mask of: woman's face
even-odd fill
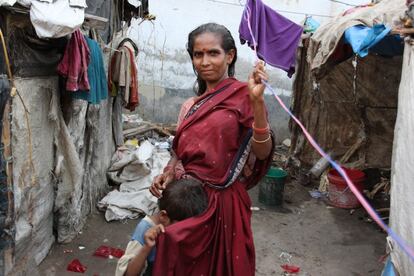
[[[200,78],[206,81],[208,88],[212,88],[222,80],[228,77],[228,72],[227,74],[228,67],[231,63],[234,57],[234,50],[230,50],[227,54],[224,50],[221,45],[221,37],[215,34],[211,33],[204,33],[199,35],[195,38],[193,50],[193,57],[192,61],[195,68]]]

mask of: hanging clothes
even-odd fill
[[[120,93],[122,96],[122,105],[131,111],[135,110],[139,103],[137,69],[135,61],[135,57],[138,52],[138,49],[134,43],[129,39],[124,39],[111,59],[108,71],[108,85],[111,96],[115,97]]]
[[[266,5],[260,0],[248,0],[246,8],[243,13],[241,22],[239,28],[240,40],[242,44],[247,43],[252,49],[254,45],[253,38],[250,33],[248,26],[247,14],[249,10],[250,15],[249,19],[256,44],[259,57],[272,66],[279,68],[288,72],[288,76],[291,77],[295,70],[296,51],[303,32],[303,28],[295,23],[284,17]]]
[[[64,55],[62,61],[58,64],[57,70],[59,74],[66,78],[66,90],[74,92],[80,90],[90,90],[90,87],[88,79],[88,66],[90,59],[90,54],[88,45],[84,37],[78,28],[73,34],[66,47]]]
[[[90,62],[87,70],[90,87],[90,91],[81,90],[74,92],[71,94],[74,98],[87,100],[90,103],[95,104],[99,104],[101,100],[107,99],[108,95],[108,90],[107,81],[101,49],[97,42],[87,37],[85,37],[90,53]]]

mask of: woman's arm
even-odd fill
[[[175,167],[177,164],[178,160],[175,154],[173,153],[172,152],[172,156],[167,165],[164,169],[162,174],[159,175],[155,177],[151,186],[149,189],[152,195],[153,195],[158,198],[162,197],[161,196],[161,191],[165,189],[168,184],[175,180]]]
[[[252,73],[249,77],[248,84],[251,104],[253,108],[254,114],[254,121],[252,126],[253,130],[252,149],[253,152],[259,160],[263,160],[267,159],[272,149],[272,140],[270,134],[270,129],[269,125],[267,121],[266,108],[264,100],[264,94],[265,86],[262,82],[262,80],[267,81],[268,76],[265,70],[263,62],[259,62]]]

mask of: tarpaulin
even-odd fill
[[[76,6],[72,6],[68,0],[57,0],[52,3],[37,1],[32,1],[32,4],[30,8],[30,18],[38,36],[42,38],[57,38],[65,36],[73,32],[83,24],[85,16],[85,12],[83,7],[79,7],[79,2]]]
[[[413,156],[414,146],[414,139],[413,135],[414,131],[414,98],[413,94],[414,78],[414,48],[408,41],[405,45],[401,80],[398,97],[398,111],[397,120],[395,126],[395,136],[393,145],[391,189],[390,224],[396,233],[410,246],[414,246],[414,221],[413,217],[414,203],[413,197],[414,191],[413,178],[414,180],[414,160]],[[412,275],[414,268],[414,263],[404,251],[390,240],[391,259],[400,275]]]
[[[368,27],[363,25],[352,26],[345,31],[344,37],[345,41],[351,45],[353,49],[354,53],[358,54],[360,57],[364,57],[368,55],[368,51],[385,37],[391,30],[391,28],[386,26],[383,24],[377,24],[372,27]]]

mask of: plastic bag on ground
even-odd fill
[[[81,263],[78,259],[74,259],[71,263],[68,264],[67,270],[73,272],[84,273],[87,269],[87,267],[82,264]]]

